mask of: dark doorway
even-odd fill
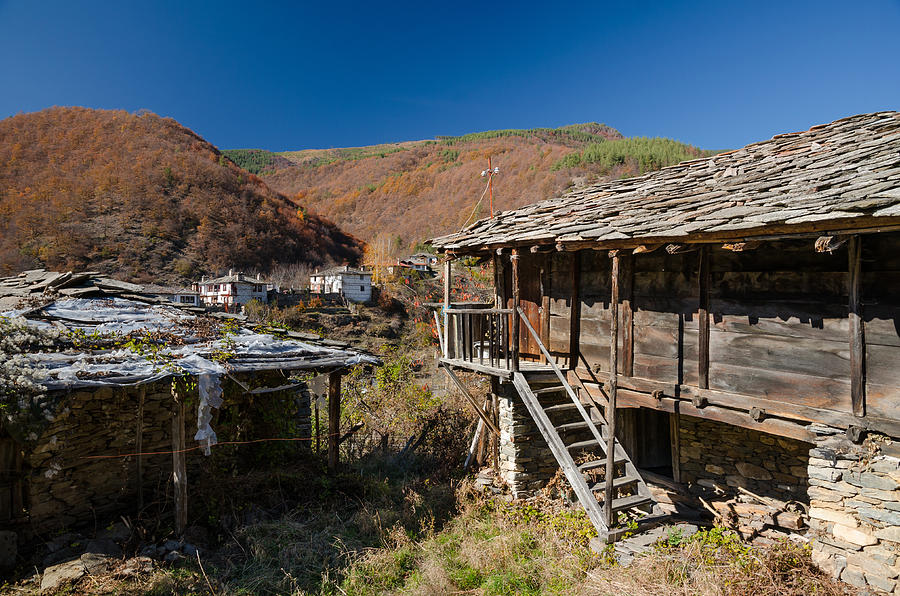
[[[674,478],[670,417],[670,413],[643,408],[625,408],[617,411],[616,431],[617,437],[637,468],[670,478]]]

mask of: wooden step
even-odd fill
[[[582,441],[579,441],[566,446],[569,451],[574,451],[579,449],[596,448],[601,448],[605,453],[606,445],[598,443],[594,437],[590,439]],[[606,438],[603,433],[603,429],[601,429],[601,435],[605,440]]]
[[[583,421],[563,424],[553,427],[559,432],[572,432],[580,430],[590,430],[587,422]],[[603,429],[600,422],[594,422],[594,426],[600,430],[602,436],[606,439],[606,434]]]
[[[536,389],[532,389],[532,393],[537,395],[560,392],[566,390],[566,386],[561,385],[554,386]]]
[[[605,458],[601,460],[594,460],[578,465],[579,471],[583,472],[588,470],[600,468],[605,467],[606,463],[606,459]],[[620,456],[615,458],[614,464],[619,464],[628,461],[626,458]]]
[[[568,411],[577,411],[577,406],[572,402],[564,403],[546,407],[542,409],[544,409],[545,413],[550,414]]]
[[[648,504],[653,502],[653,498],[648,495],[632,495],[630,496],[613,499],[612,506],[613,511],[621,511]]]
[[[617,489],[622,488],[631,484],[637,483],[640,479],[636,477],[627,475],[613,479],[613,488]],[[601,491],[605,489],[605,481],[596,482],[589,485],[589,489],[593,492],[597,491]]]

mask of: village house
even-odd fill
[[[478,222],[463,231],[432,240],[446,257],[444,302],[441,311],[442,366],[457,383],[456,370],[473,371],[491,377],[494,397],[484,407],[472,400],[486,430],[494,434],[499,471],[516,496],[528,496],[546,485],[559,469],[603,539],[619,539],[629,518],[645,527],[662,519],[665,512],[644,480],[651,473],[706,499],[747,491],[771,502],[797,502],[806,513],[815,563],[850,584],[881,592],[895,591],[900,573],[900,458],[900,318],[900,112],[883,112],[850,117],[706,158],[687,161],[637,178],[603,182]],[[475,256],[494,263],[496,298],[492,308],[450,304],[452,259]],[[742,519],[744,508],[735,508],[741,534],[751,537],[780,521]]]
[[[260,274],[255,278],[248,277],[241,272],[234,273],[231,269],[228,275],[211,279],[202,278],[199,282],[193,283],[193,288],[199,295],[201,300],[205,305],[214,306],[224,306],[227,310],[242,306],[252,300],[256,300],[264,304],[268,302],[268,292],[266,283],[262,280]]]
[[[321,271],[317,271],[310,276],[310,293],[331,297],[339,297],[352,302],[369,302],[372,298],[372,273],[347,266],[338,266]]]

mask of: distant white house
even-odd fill
[[[255,279],[246,276],[240,272],[229,271],[228,275],[212,279],[203,278],[198,282],[193,284],[194,289],[199,295],[203,303],[207,305],[221,305],[229,309],[243,305],[254,299],[266,304],[268,300],[267,284],[258,275]]]
[[[171,302],[185,306],[194,306],[198,307],[201,306],[200,296],[198,292],[189,290],[177,290],[166,296]]]
[[[317,271],[310,276],[310,293],[324,295],[337,294],[349,301],[356,302],[367,302],[371,300],[372,294],[372,273],[346,266],[332,268],[322,271]]]

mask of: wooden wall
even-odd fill
[[[753,251],[733,252],[715,244],[709,248],[709,347],[708,386],[710,390],[820,409],[852,417],[849,302],[848,244],[832,252],[816,252],[813,239],[766,241]],[[628,329],[626,318],[631,315],[633,344],[625,345],[620,334],[620,354],[631,354],[631,370],[627,370],[629,358],[620,356],[620,373],[671,385],[699,386],[700,363],[700,250],[672,255],[660,249],[650,253],[629,255],[623,285],[632,290],[628,307],[620,309],[620,329]],[[860,297],[864,331],[865,408],[869,418],[900,420],[900,234],[862,235]],[[582,358],[577,367],[608,375],[610,314],[610,259],[605,251],[582,250],[577,253],[523,254],[523,259],[549,260],[549,327],[550,349],[560,364],[569,364],[572,298],[577,292],[577,346]],[[834,418],[826,416],[820,421],[833,423]],[[574,291],[575,276],[581,277]]]

